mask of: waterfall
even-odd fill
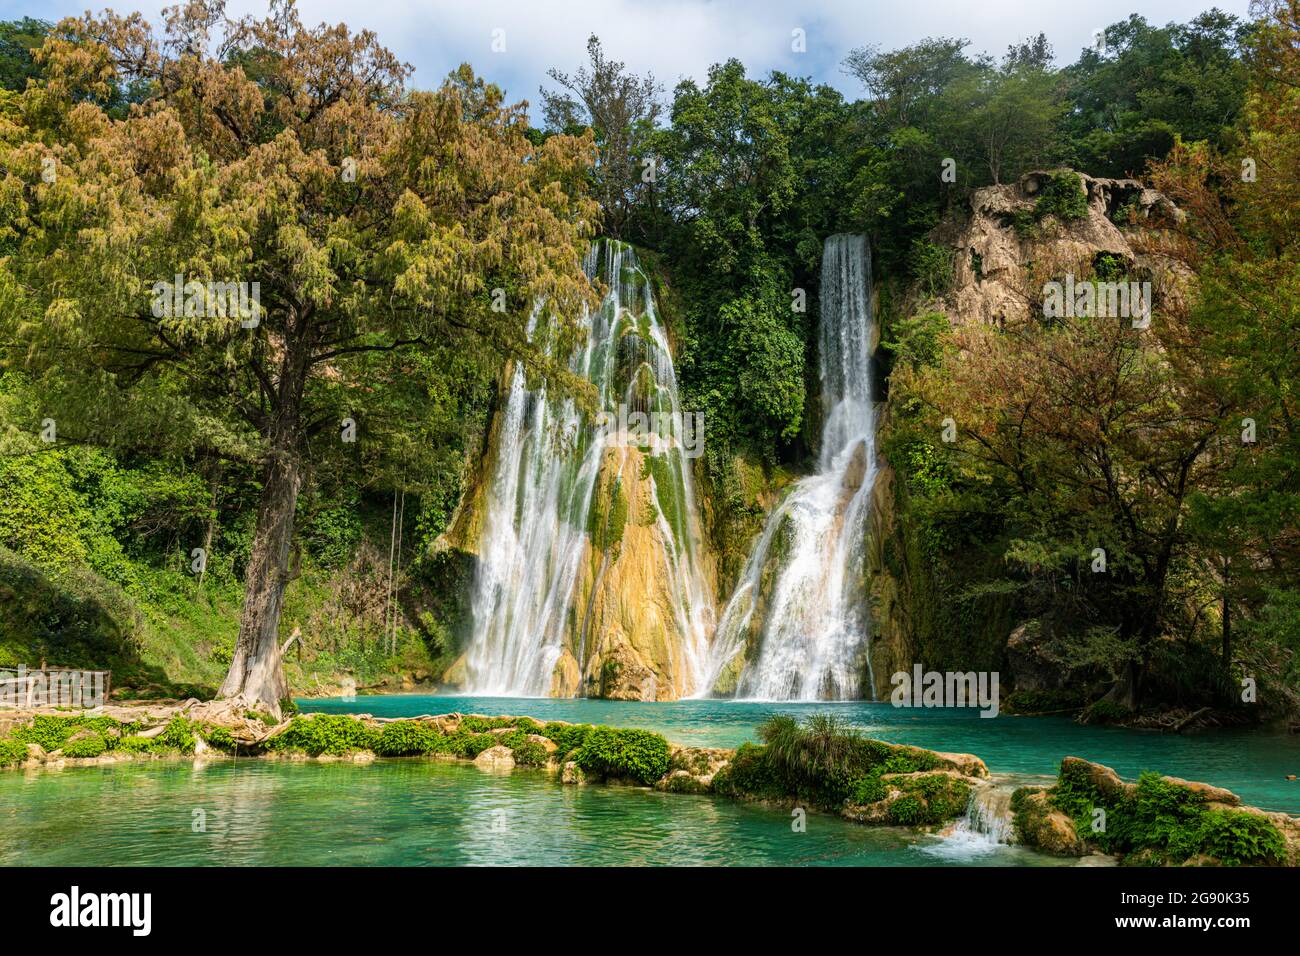
[[[983,856],[1015,842],[1013,817],[1010,807],[1014,786],[994,783],[986,783],[971,789],[965,816],[944,831],[939,842],[924,848],[927,854],[948,859],[966,859]]]
[[[678,695],[691,694],[705,677],[707,643],[714,624],[712,594],[702,570],[695,497],[685,453],[691,444],[681,407],[671,352],[649,282],[630,247],[608,240],[594,245],[583,264],[588,277],[605,281],[607,289],[599,308],[582,313],[577,343],[567,367],[596,386],[600,415],[584,417],[574,399],[553,395],[542,383],[531,387],[524,369],[515,366],[497,422],[484,498],[478,562],[471,599],[472,631],[465,659],[465,691],[492,695],[539,696],[552,692],[555,667],[566,649],[583,669],[600,635],[588,633],[590,608],[575,595],[586,561],[593,561],[593,536],[608,532],[594,526],[593,506],[609,474],[617,497],[629,454],[641,456],[649,489],[647,513],[623,517],[655,529],[662,546],[654,576],[665,585],[671,620],[667,653],[684,677]],[[528,322],[530,340],[555,358],[558,336],[539,305]],[[595,573],[597,583],[609,560],[604,554]]]
[[[782,700],[845,699],[873,694],[868,656],[869,628],[863,584],[863,537],[876,472],[875,415],[872,399],[872,361],[871,266],[868,246],[863,236],[837,235],[825,240],[820,291],[820,374],[824,421],[817,473],[799,480],[769,517],[719,623],[712,659],[710,688],[715,688],[726,670],[745,660],[734,687],[737,697]]]

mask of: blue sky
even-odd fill
[[[1097,30],[1136,11],[1155,24],[1187,20],[1212,6],[1244,16],[1249,0],[1091,0],[1085,4],[1018,0],[913,0],[906,2],[811,0],[801,3],[766,0],[392,0],[298,0],[305,22],[344,22],[355,28],[372,28],[386,45],[416,68],[414,83],[431,87],[460,62],[469,61],[479,73],[503,86],[513,98],[534,101],[551,65],[569,72],[584,61],[586,37],[593,31],[601,37],[607,53],[639,71],[652,70],[668,91],[682,77],[703,78],[710,64],[737,56],[754,75],[778,68],[827,82],[851,97],[861,93],[855,80],[842,74],[839,65],[850,49],[869,43],[892,49],[929,36],[960,36],[972,40],[972,49],[1001,56],[1009,43],[1045,31],[1061,62],[1072,62]],[[175,0],[0,0],[0,19],[33,16],[51,20],[106,6],[121,12],[140,10],[156,22],[160,10]],[[228,14],[235,15],[265,10],[263,0],[228,0]],[[806,31],[806,53],[793,53],[791,37],[795,28]],[[492,52],[493,30],[504,30],[505,52]]]

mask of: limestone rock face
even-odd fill
[[[487,769],[506,770],[513,769],[515,762],[511,750],[503,745],[496,745],[485,750],[473,761],[476,766]]]
[[[687,658],[689,643],[707,635],[692,634],[692,596],[675,589],[670,568],[692,560],[704,562],[704,555],[686,551],[699,548],[699,537],[684,502],[674,500],[671,478],[663,461],[652,462],[648,453],[636,446],[607,448],[592,510],[592,530],[576,588],[572,626],[553,676],[553,687],[559,697],[577,694],[621,700],[671,700],[695,692]]]
[[[1151,242],[1163,228],[1174,225],[1183,215],[1167,198],[1136,180],[1097,178],[1074,172],[1087,196],[1087,214],[1080,219],[1063,223],[1051,215],[1035,220],[1037,199],[1051,178],[1065,170],[1029,172],[1016,183],[980,188],[973,193],[968,218],[963,222],[947,222],[936,231],[934,240],[955,250],[953,286],[939,304],[954,324],[987,324],[1002,327],[1025,321],[1040,303],[1042,282],[1068,271],[1079,277],[1090,275],[1099,254],[1106,254],[1151,275],[1156,295],[1178,295],[1187,275],[1172,271],[1167,258],[1158,255]],[[1030,229],[1016,229],[1017,222],[1034,222]]]
[[[655,789],[674,793],[707,793],[712,791],[712,781],[717,772],[729,763],[734,751],[728,749],[685,747],[672,745],[668,773],[654,784]]]
[[[1047,792],[1040,790],[1025,795],[1015,819],[1017,832],[1021,842],[1051,854],[1063,856],[1084,856],[1088,850],[1077,834],[1073,819],[1049,805]]]

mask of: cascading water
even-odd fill
[[[1016,786],[1003,783],[988,782],[972,789],[969,797],[965,815],[941,834],[938,842],[924,849],[927,854],[947,859],[968,859],[981,857],[1000,850],[1015,842],[1011,798]]]
[[[723,673],[746,660],[734,686],[737,697],[781,700],[854,698],[872,694],[868,651],[869,632],[862,572],[864,532],[876,470],[871,343],[872,335],[870,254],[864,236],[836,235],[825,240],[821,277],[820,368],[824,421],[818,472],[797,482],[769,518],[721,620],[713,647],[710,687],[719,687]]]
[[[595,384],[602,416],[584,418],[574,400],[529,387],[523,368],[514,369],[494,442],[472,599],[473,630],[465,660],[465,689],[473,693],[527,696],[581,692],[576,686],[557,691],[555,668],[566,650],[582,670],[603,636],[593,631],[591,601],[610,557],[592,549],[627,525],[645,526],[658,544],[648,549],[658,566],[644,574],[664,610],[654,622],[668,658],[662,668],[680,677],[670,696],[689,696],[705,679],[708,640],[715,620],[712,593],[702,569],[694,493],[684,451],[693,444],[682,413],[671,354],[647,278],[629,247],[612,241],[595,244],[583,265],[589,277],[602,277],[609,287],[598,310],[583,313],[578,344],[568,368]],[[600,491],[611,488],[616,503],[622,494],[629,454],[638,456],[640,471],[626,476],[627,483],[647,483],[639,514],[627,515],[627,499],[598,514]],[[537,344],[549,330],[537,308],[529,322],[529,336]]]

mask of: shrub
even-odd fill
[[[1035,216],[1040,219],[1048,215],[1054,215],[1064,222],[1078,220],[1087,216],[1088,209],[1087,196],[1079,176],[1069,171],[1063,171],[1053,175],[1043,188],[1035,204]]]
[[[195,747],[195,735],[190,722],[180,715],[175,715],[167,725],[163,732],[154,739],[154,750],[174,750],[184,754],[193,754]]]
[[[466,759],[474,759],[484,751],[497,744],[497,740],[492,734],[467,732],[463,727],[455,733],[444,738],[440,745],[446,749],[440,751]]]
[[[217,750],[227,753],[234,753],[236,749],[236,741],[228,728],[217,726],[203,726],[200,731],[200,735],[207,744]]]
[[[730,761],[713,778],[713,792],[736,798],[765,799],[780,799],[789,795],[788,790],[769,762],[766,748],[746,742],[735,751]]]
[[[889,819],[893,824],[911,826],[924,822],[925,810],[923,803],[917,796],[909,794],[899,798],[890,805],[888,813]]]
[[[1089,704],[1080,715],[1080,723],[1117,723],[1131,716],[1131,712],[1124,706],[1108,700],[1102,699]]]
[[[465,731],[475,733],[482,733],[492,730],[510,728],[526,728],[527,732],[532,732],[539,726],[531,718],[501,717],[494,717],[488,718],[473,716],[466,716],[461,719],[459,729]]]
[[[376,754],[393,757],[425,755],[437,753],[444,737],[436,728],[418,721],[396,721],[385,725],[375,741],[373,748]]]
[[[879,774],[870,774],[858,778],[854,781],[849,798],[849,802],[855,805],[863,805],[873,803],[883,799],[887,793],[887,789]]]
[[[941,296],[950,289],[953,279],[953,250],[926,239],[922,238],[914,240],[911,249],[911,265],[913,274],[925,295],[931,298]]]
[[[295,717],[285,730],[268,742],[268,747],[273,750],[303,752],[312,756],[319,756],[323,754],[342,755],[354,750],[373,750],[380,735],[359,721],[346,715],[331,715],[319,714],[309,718]]]
[[[1267,864],[1281,862],[1285,856],[1285,840],[1266,818],[1241,811],[1207,808],[1203,795],[1152,772],[1143,773],[1129,795],[1103,796],[1089,781],[1085,768],[1065,767],[1050,792],[1052,805],[1073,817],[1078,835],[1108,852],[1120,854],[1139,853],[1145,862],[1180,863],[1197,854],[1207,854],[1227,864]],[[1100,807],[1106,811],[1106,830],[1094,831],[1091,826],[1093,809]]]
[[[126,736],[119,740],[115,749],[120,752],[134,754],[152,752],[154,748],[154,740],[136,736]]]
[[[516,763],[523,766],[541,767],[547,764],[549,757],[549,753],[543,745],[535,741],[527,740],[512,749],[512,754]]]
[[[625,777],[648,786],[664,775],[668,768],[670,749],[668,742],[661,735],[644,730],[613,728],[599,726],[592,729],[573,758],[584,771],[608,777]]]
[[[10,738],[0,739],[0,766],[6,766],[24,761],[28,757],[26,745],[23,741]]]
[[[556,755],[559,759],[563,760],[575,750],[579,748],[593,728],[591,725],[579,724],[575,725],[555,722],[549,722],[541,729],[541,734],[556,743],[557,747]]]
[[[47,751],[60,750],[77,727],[72,718],[38,715],[28,724],[15,730],[12,736],[25,743],[36,743]]]
[[[70,758],[88,758],[102,756],[108,749],[105,738],[98,734],[88,734],[88,735],[65,744],[63,748],[63,756]]]

